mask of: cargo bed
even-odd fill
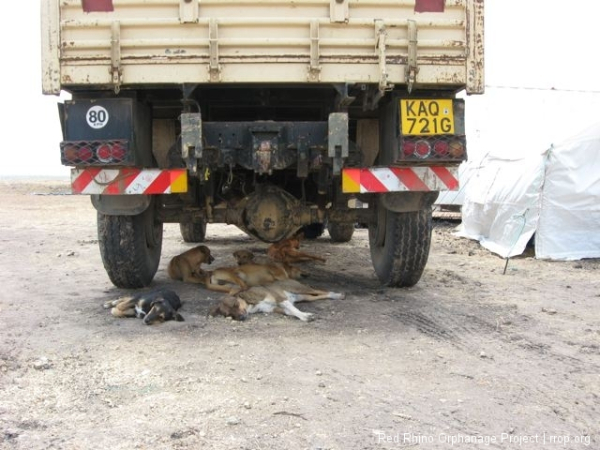
[[[325,0],[267,1],[173,0],[115,0],[111,1],[43,0],[42,4],[43,90],[45,94],[58,94],[61,89],[112,88],[190,83],[355,83],[376,84],[382,92],[400,84],[432,89],[465,88],[468,93],[481,93],[483,89],[483,2],[476,0],[447,0],[439,12],[416,12],[420,3],[426,5],[437,2],[398,0],[329,1]],[[109,5],[113,11],[85,12],[97,4]]]

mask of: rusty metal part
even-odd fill
[[[217,207],[212,210],[209,218],[207,211],[200,208],[162,209],[159,212],[159,220],[164,223],[197,222],[205,221],[209,223],[222,223],[235,225],[243,229],[247,232],[257,237],[255,233],[247,229],[244,224],[245,218],[245,208],[238,206],[230,206],[224,205],[221,207]],[[326,221],[340,223],[368,223],[376,221],[373,210],[368,208],[330,209],[322,209],[312,208],[305,205],[298,205],[291,212],[291,216],[294,230],[313,223],[322,223]]]
[[[222,167],[236,165],[260,174],[269,174],[274,171],[292,167],[297,162],[300,176],[307,176],[309,172],[315,170],[313,159],[328,148],[328,122],[289,122],[255,121],[252,122],[206,122],[202,123],[203,133],[203,150],[201,164],[211,167]]]
[[[181,147],[182,157],[186,163],[189,172],[193,175],[198,175],[198,167],[197,160],[202,158],[203,147],[202,142],[202,121],[200,112],[195,113],[187,112],[181,114],[180,118],[181,124]]]
[[[410,95],[416,82],[419,69],[417,63],[417,53],[418,37],[417,22],[414,20],[407,20],[408,28],[408,58],[405,70],[405,75],[407,86],[407,90]]]
[[[254,152],[254,164],[255,172],[259,174],[272,174],[271,161],[271,157],[277,149],[277,145],[272,140],[277,138],[270,139],[266,138],[268,139],[261,140]]]
[[[349,126],[348,115],[347,113],[330,113],[328,121],[328,156],[333,159],[333,175],[336,176],[340,174],[344,159],[348,157],[349,151],[349,147],[348,130]]]
[[[187,160],[189,157],[200,158],[202,157],[202,121],[200,113],[182,113],[180,117],[181,123],[181,135],[182,157]]]
[[[347,207],[347,202],[342,202],[334,208],[319,208],[314,205],[303,204],[297,199],[278,187],[270,185],[263,185],[250,195],[235,202],[229,202],[216,205],[209,210],[205,207],[196,207],[176,205],[162,205],[158,212],[160,221],[166,223],[197,222],[224,223],[235,225],[256,238],[266,242],[275,242],[293,235],[303,226],[315,223],[370,223],[375,221],[375,210],[362,207]]]
[[[122,80],[123,73],[121,65],[121,29],[120,22],[114,21],[111,26],[111,68],[110,70],[114,93],[119,94],[123,78]]]
[[[299,201],[283,190],[274,186],[268,185],[262,187],[249,196],[245,208],[243,216],[244,227],[252,234],[264,241],[271,242],[276,242],[291,236],[301,227],[295,223],[294,217],[299,211]]]

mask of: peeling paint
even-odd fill
[[[205,75],[210,64],[209,21],[214,19],[228,32],[218,36],[220,80],[230,82],[255,82],[261,79],[270,82],[305,82],[310,65],[319,63],[321,82],[344,82],[349,79],[359,83],[379,82],[381,69],[379,58],[375,51],[377,32],[366,17],[353,17],[351,3],[349,21],[337,29],[335,37],[320,35],[316,62],[311,60],[311,47],[308,39],[311,23],[317,22],[323,30],[331,26],[330,18],[301,13],[307,4],[298,1],[293,16],[288,2],[273,4],[273,14],[266,17],[253,15],[254,2],[242,2],[236,10],[230,1],[226,9],[230,14],[221,16],[218,4],[210,11],[216,18],[200,16],[193,25],[181,23],[177,8],[159,8],[163,14],[142,15],[148,5],[146,1],[136,0],[140,14],[133,16],[118,7],[110,14],[82,14],[78,2],[65,1],[56,6],[56,17],[49,18],[48,30],[50,45],[46,45],[46,59],[52,59],[62,72],[69,72],[69,78],[61,78],[65,83],[82,85],[90,81],[96,85],[106,82],[106,66],[111,60],[110,28],[113,21],[118,21],[127,39],[123,39],[119,60],[122,69],[127,75],[123,84],[156,83],[180,83],[183,77],[200,82],[208,81]],[[373,2],[374,16],[385,10],[383,22],[388,33],[385,51],[385,65],[389,81],[400,86],[405,82],[404,67],[407,63],[406,20],[415,18],[419,28],[429,35],[417,44],[417,65],[426,69],[420,71],[418,83],[431,86],[437,83],[456,84],[457,88],[466,87],[471,94],[483,91],[483,0],[415,0],[414,10],[425,14],[414,14],[412,5],[405,2]],[[287,33],[274,33],[280,28],[285,28]],[[139,68],[143,65],[152,65],[148,70]],[[156,0],[151,5],[162,5],[162,1]],[[323,14],[329,14],[329,8],[323,8]],[[281,11],[280,21],[276,9]],[[371,26],[372,32],[364,33]]]

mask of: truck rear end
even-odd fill
[[[157,270],[161,249],[163,222],[179,223],[183,238],[190,243],[205,240],[207,223],[231,223],[264,242],[276,242],[303,231],[316,237],[326,226],[333,241],[350,241],[356,222],[368,224],[372,264],[383,285],[408,287],[417,283],[427,262],[431,237],[431,207],[440,190],[458,190],[457,167],[466,157],[464,101],[456,96],[457,92],[483,93],[483,0],[299,0],[295,1],[137,0],[43,0],[42,4],[43,90],[46,95],[68,91],[73,98],[58,107],[64,138],[60,145],[61,161],[72,168],[72,188],[75,193],[90,194],[98,215],[99,246],[107,273],[115,286],[133,288],[149,284]]]

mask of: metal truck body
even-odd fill
[[[196,243],[205,239],[206,222],[233,223],[264,242],[276,242],[300,231],[317,236],[326,225],[334,242],[350,240],[356,222],[368,224],[372,261],[382,284],[407,287],[417,282],[426,264],[431,236],[431,206],[439,190],[457,189],[456,168],[466,157],[463,100],[455,98],[458,92],[483,93],[483,0],[279,0],[226,2],[211,0],[43,0],[42,5],[42,84],[45,95],[69,91],[73,99],[58,106],[64,138],[60,145],[62,163],[72,167],[73,192],[90,194],[98,213],[100,249],[105,267],[115,286],[136,287],[148,284],[156,272],[162,239],[162,222],[179,222],[184,240]]]

